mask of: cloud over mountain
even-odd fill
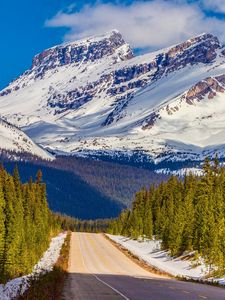
[[[51,27],[65,27],[69,29],[64,38],[65,42],[79,39],[87,36],[99,34],[106,31],[114,28],[118,29],[132,46],[136,48],[150,48],[154,49],[167,46],[176,43],[203,32],[210,32],[219,36],[221,40],[225,40],[224,28],[225,22],[224,20],[205,14],[198,1],[189,3],[183,0],[179,1],[175,0],[169,1],[157,0],[151,1],[142,1],[134,2],[128,5],[121,3],[98,3],[94,5],[86,5],[80,10],[73,12],[65,12],[61,11],[56,14],[53,18],[46,21],[46,26]],[[205,0],[204,5],[208,7],[212,6],[216,8],[222,1],[218,1]]]
[[[203,0],[203,5],[208,9],[212,10],[216,12],[223,13],[225,13],[225,1],[223,0]]]

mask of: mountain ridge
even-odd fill
[[[53,160],[54,158],[52,155],[37,145],[23,132],[18,128],[0,118],[0,153],[5,150],[11,152],[14,151],[15,153],[11,156],[16,157],[16,153],[20,154],[21,153],[22,153],[35,156],[46,160]]]
[[[32,67],[0,93],[0,114],[7,120],[23,129],[34,140],[43,147],[56,153],[74,155],[98,153],[104,152],[109,155],[122,151],[129,156],[136,151],[144,152],[154,162],[166,159],[172,160],[201,159],[205,154],[213,152],[212,146],[223,149],[223,138],[214,138],[212,143],[198,143],[193,137],[197,127],[202,133],[207,115],[200,114],[198,127],[191,126],[193,131],[187,131],[186,135],[182,133],[189,125],[189,115],[185,116],[185,109],[190,115],[190,120],[194,114],[194,107],[200,107],[201,103],[196,89],[211,89],[210,100],[219,102],[222,111],[223,103],[216,98],[223,97],[223,88],[220,82],[215,88],[215,78],[225,75],[225,49],[216,37],[211,34],[203,34],[176,45],[154,52],[140,56],[134,56],[132,49],[125,41],[120,33],[114,30],[108,34],[50,48],[35,56]],[[220,131],[217,127],[217,136],[224,131],[221,118]],[[209,105],[202,93],[201,97],[205,107]],[[216,108],[212,104],[210,108],[213,113]],[[225,154],[221,149],[221,156]],[[197,119],[192,119],[195,124]],[[204,139],[210,139],[210,135]]]

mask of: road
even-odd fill
[[[135,300],[200,300],[204,299],[217,300],[225,300],[225,289],[199,284],[179,281],[151,273],[142,268],[126,256],[101,234],[83,233],[72,233],[71,240],[71,247],[69,261],[69,275],[64,288],[63,297],[66,300]]]

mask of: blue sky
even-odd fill
[[[71,1],[62,1],[40,0],[36,1],[24,0],[16,1],[18,0],[7,0],[9,1],[2,0],[0,6],[0,36],[1,40],[0,55],[0,68],[1,72],[0,81],[0,88],[5,85],[14,78],[19,75],[30,66],[33,55],[48,47],[61,42],[65,29],[63,28],[53,29],[44,27],[45,20],[53,15],[66,6],[70,4]]]
[[[61,42],[75,40],[90,35],[101,33],[116,28],[121,31],[127,41],[135,48],[153,50],[173,44],[204,31],[211,32],[218,35],[221,41],[225,42],[225,0],[158,0],[134,1],[130,0],[118,1],[102,1],[40,0],[36,1],[24,0],[2,0],[0,6],[0,34],[1,38],[0,57],[0,68],[1,72],[0,83],[0,88],[4,87],[13,79],[30,67],[33,55],[45,49]]]

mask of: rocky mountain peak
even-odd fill
[[[217,76],[212,77],[208,77],[198,82],[194,85],[178,99],[173,102],[169,104],[164,105],[157,110],[151,113],[144,121],[142,125],[142,129],[151,129],[160,118],[161,120],[161,116],[164,111],[170,116],[174,114],[180,110],[185,104],[192,105],[196,106],[198,102],[205,100],[212,101],[219,94],[225,94],[225,73]]]
[[[115,55],[115,61],[125,60],[129,59],[133,57],[133,53],[129,45],[125,41],[122,36],[117,30],[114,30],[109,33],[101,36],[92,37],[82,40],[56,46],[48,49],[36,55],[33,60],[32,66],[32,70],[35,70],[37,72],[42,72],[44,68],[44,70],[52,69],[59,66],[67,65],[73,63],[84,63],[89,61],[93,62],[94,61],[110,55]]]
[[[163,69],[160,73],[164,72],[169,73],[174,71],[174,70],[182,68],[188,64],[193,65],[197,63],[202,63],[206,64],[210,63],[216,59],[217,55],[217,50],[222,47],[217,37],[216,37],[211,34],[204,34],[197,36],[177,45],[173,46],[168,49],[163,53],[159,54],[157,58],[157,64],[159,69]]]
[[[184,42],[172,47],[171,48],[168,53],[168,56],[172,58],[182,53],[188,49],[191,50],[191,48],[198,48],[203,47],[206,49],[213,49],[213,50],[217,49],[221,47],[220,43],[217,37],[211,34],[207,34],[205,33],[198,36],[192,38]]]
[[[225,93],[225,49],[220,44],[217,38],[210,34],[203,34],[176,45],[150,53],[134,57],[132,51],[119,32],[114,30],[107,34],[65,44],[48,49],[35,56],[32,67],[0,93],[0,113],[9,121],[15,125],[24,128],[29,135],[37,142],[54,151],[73,153],[82,149],[98,150],[105,149],[114,150],[123,147],[131,149],[153,149],[156,153],[164,151],[161,145],[167,149],[168,140],[180,141],[199,145],[198,141],[192,139],[192,133],[188,125],[189,118],[197,122],[206,116],[211,116],[217,108],[216,102],[220,101],[221,106],[225,112],[225,107],[221,99]],[[185,136],[184,130],[190,130]],[[186,110],[190,114],[186,118]],[[177,125],[180,126],[177,134]],[[178,135],[183,135],[180,140]],[[202,143],[207,146],[207,142]]]
[[[224,90],[225,80],[225,75],[224,74],[214,77],[209,77],[199,82],[189,89],[187,93],[184,97],[185,100],[186,98],[186,102],[191,105],[196,100],[200,101],[205,98],[206,94],[207,95],[209,100],[214,98],[217,94],[218,93],[224,93],[225,89]]]

